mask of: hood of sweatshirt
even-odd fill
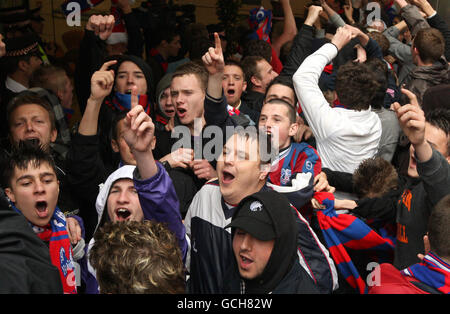
[[[109,221],[107,210],[105,210],[106,205],[110,190],[112,186],[117,180],[124,179],[133,179],[133,173],[136,167],[131,165],[126,165],[119,168],[110,175],[100,188],[100,190],[96,200],[96,204],[95,204],[98,215],[98,221],[97,225],[96,230],[100,227],[107,221]]]
[[[151,96],[153,92],[155,87],[154,84],[152,77],[152,71],[149,65],[141,58],[131,55],[122,55],[117,57],[117,63],[113,68],[115,72],[115,79],[116,79],[118,72],[118,70],[121,64],[126,61],[131,62],[138,66],[142,71],[145,77],[147,84],[147,95]],[[114,93],[114,90],[111,92]]]
[[[238,218],[243,215],[240,211],[251,211],[255,212],[255,207],[265,211],[273,229],[275,241],[272,252],[264,270],[258,277],[250,280],[244,280],[246,285],[246,293],[253,294],[265,294],[273,291],[276,287],[290,271],[297,257],[297,242],[298,228],[296,224],[293,210],[287,198],[283,195],[271,190],[256,193],[245,198],[240,202],[231,222],[228,226],[232,227],[232,238],[234,238],[237,224],[241,229],[246,230],[245,224],[252,224],[252,220],[257,218],[252,218],[253,214],[249,215],[243,225],[238,223]]]
[[[430,82],[434,85],[444,84],[449,82],[450,71],[450,67],[444,57],[440,59],[431,66],[420,66],[414,69],[410,74],[411,79],[419,79]]]
[[[155,91],[156,101],[155,112],[162,115],[162,116],[167,119],[169,118],[165,115],[160,103],[161,97],[163,93],[171,84],[173,74],[171,73],[166,73],[161,79],[158,83],[156,87],[156,93]]]

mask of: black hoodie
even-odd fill
[[[261,202],[269,215],[276,235],[272,252],[265,268],[261,275],[251,280],[242,280],[245,286],[245,294],[290,293],[292,294],[299,293],[311,294],[319,292],[311,278],[300,265],[297,253],[297,240],[298,230],[296,221],[290,204],[286,197],[275,191],[270,190],[256,193],[245,198],[240,202],[230,225],[232,228],[232,238],[234,238],[236,229],[233,225],[233,220],[235,220],[240,210],[246,206],[248,206],[255,201]],[[239,293],[240,285],[239,275],[235,258],[231,267],[225,279],[224,293]]]

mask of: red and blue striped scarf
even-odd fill
[[[76,294],[77,292],[72,249],[67,230],[66,229],[66,220],[64,215],[58,207],[56,207],[52,217],[50,220],[49,224],[43,227],[34,226],[30,221],[29,223],[36,235],[43,241],[49,243],[49,251],[52,264],[57,267],[59,271],[64,293],[67,294]],[[12,203],[12,208],[18,213],[22,214],[20,210]]]
[[[435,254],[433,252],[429,252],[424,258],[421,263],[415,264],[401,271],[402,275],[407,276],[414,278],[423,283],[434,288],[439,291],[445,294],[450,294],[450,265],[444,261]]]
[[[81,13],[85,13],[85,12],[102,3],[105,0],[66,0],[61,6],[62,11],[64,14],[66,16],[72,12],[74,12],[74,7],[73,3],[77,3],[80,7]]]
[[[316,192],[313,197],[326,208],[315,211],[315,212],[327,246],[336,264],[338,269],[350,286],[357,290],[362,294],[368,293],[368,288],[364,280],[353,263],[346,249],[347,248],[355,250],[380,250],[384,251],[393,249],[394,245],[392,241],[379,235],[360,219],[350,214],[337,214],[334,208],[334,195],[327,192]]]
[[[131,110],[131,94],[122,94],[118,92],[117,91],[111,99],[105,99],[105,104],[109,107],[115,111],[123,112]],[[138,95],[138,102],[143,108],[145,112],[149,115],[151,114],[151,104],[148,100],[148,96],[145,94],[141,95]]]

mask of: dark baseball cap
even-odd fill
[[[290,208],[290,204],[284,196],[274,191],[270,190],[271,191],[262,191],[251,195],[243,199],[239,204],[236,212],[232,219],[231,223],[224,228],[238,228],[248,233],[254,237],[262,241],[268,241],[276,238],[280,236],[280,229],[276,222],[278,220],[273,216],[279,208],[284,206]]]

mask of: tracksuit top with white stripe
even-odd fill
[[[194,198],[184,220],[187,235],[190,240],[190,245],[186,263],[189,274],[189,283],[188,287],[189,293],[222,293],[223,279],[227,269],[235,257],[232,248],[230,228],[224,229],[231,221],[235,208],[231,208],[224,202],[217,180],[204,185]],[[292,205],[299,229],[298,240],[298,255],[301,264],[312,278],[322,293],[329,293],[337,287],[337,272],[333,261],[330,257],[327,249],[320,242],[316,235],[302,215]],[[267,185],[263,189],[271,189]]]

